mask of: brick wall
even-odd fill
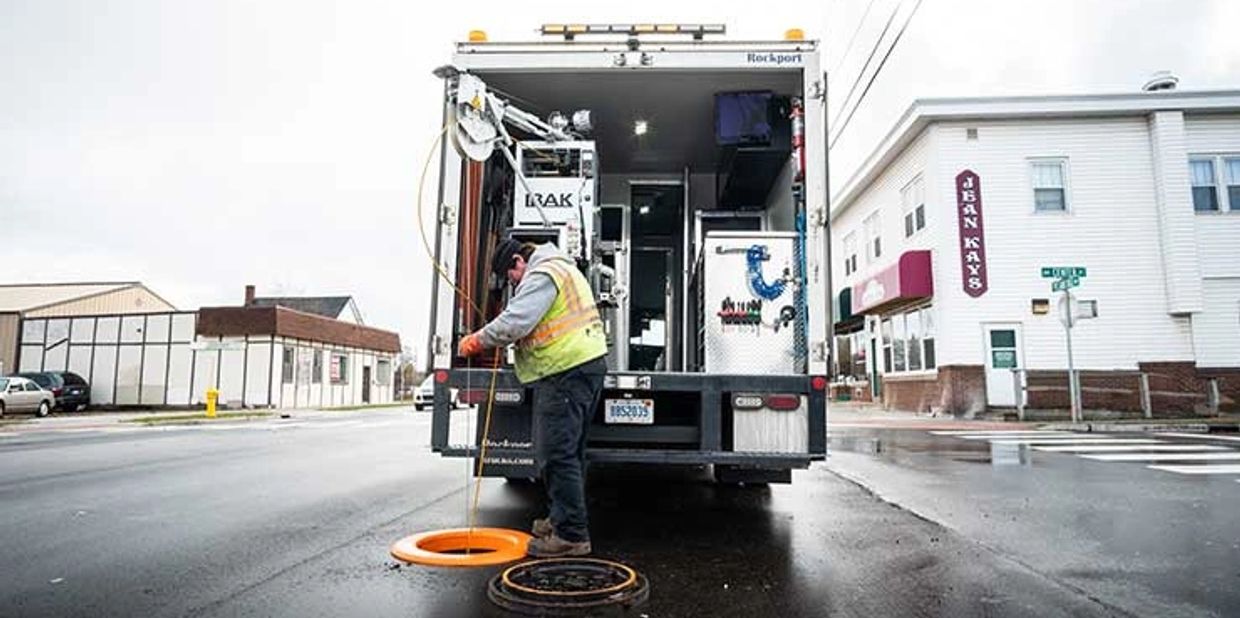
[[[885,408],[916,412],[928,412],[933,408],[939,408],[941,388],[937,378],[933,377],[889,377],[883,381],[883,404]]]
[[[941,387],[939,405],[942,410],[957,416],[974,414],[982,411],[986,408],[985,371],[983,365],[952,365],[938,368],[939,382]]]

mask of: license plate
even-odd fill
[[[607,399],[605,403],[605,424],[653,424],[654,403],[652,399]]]

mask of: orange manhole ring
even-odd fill
[[[437,566],[485,566],[509,563],[525,557],[531,535],[520,531],[500,528],[460,528],[419,533],[401,539],[391,546],[390,552],[395,558],[410,563]]]

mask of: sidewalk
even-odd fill
[[[292,418],[310,419],[328,416],[334,417],[385,410],[400,410],[402,406],[381,407],[341,410],[309,408],[275,409],[219,409],[219,414],[251,413],[264,415],[250,418],[227,417],[209,421],[203,418],[205,411],[181,408],[158,409],[135,411],[79,412],[60,412],[41,418],[28,415],[6,415],[0,425],[0,433],[19,433],[33,431],[44,431],[96,429],[124,426],[141,426],[133,421],[160,416],[183,416],[201,422],[217,422],[224,423],[253,422]]]
[[[1232,415],[1209,417],[1136,419],[1109,419],[1087,420],[1077,423],[1065,421],[1047,420],[1010,421],[991,418],[977,420],[883,409],[880,405],[850,402],[830,402],[828,409],[828,427],[869,427],[927,429],[983,429],[1005,430],[1035,429],[1084,432],[1153,432],[1170,431],[1196,433],[1240,431],[1240,416]]]

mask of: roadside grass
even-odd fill
[[[176,424],[199,424],[215,422],[226,420],[248,420],[273,416],[272,412],[218,412],[214,418],[207,417],[205,412],[196,412],[188,414],[173,414],[157,415],[125,420],[121,422],[149,425]]]

